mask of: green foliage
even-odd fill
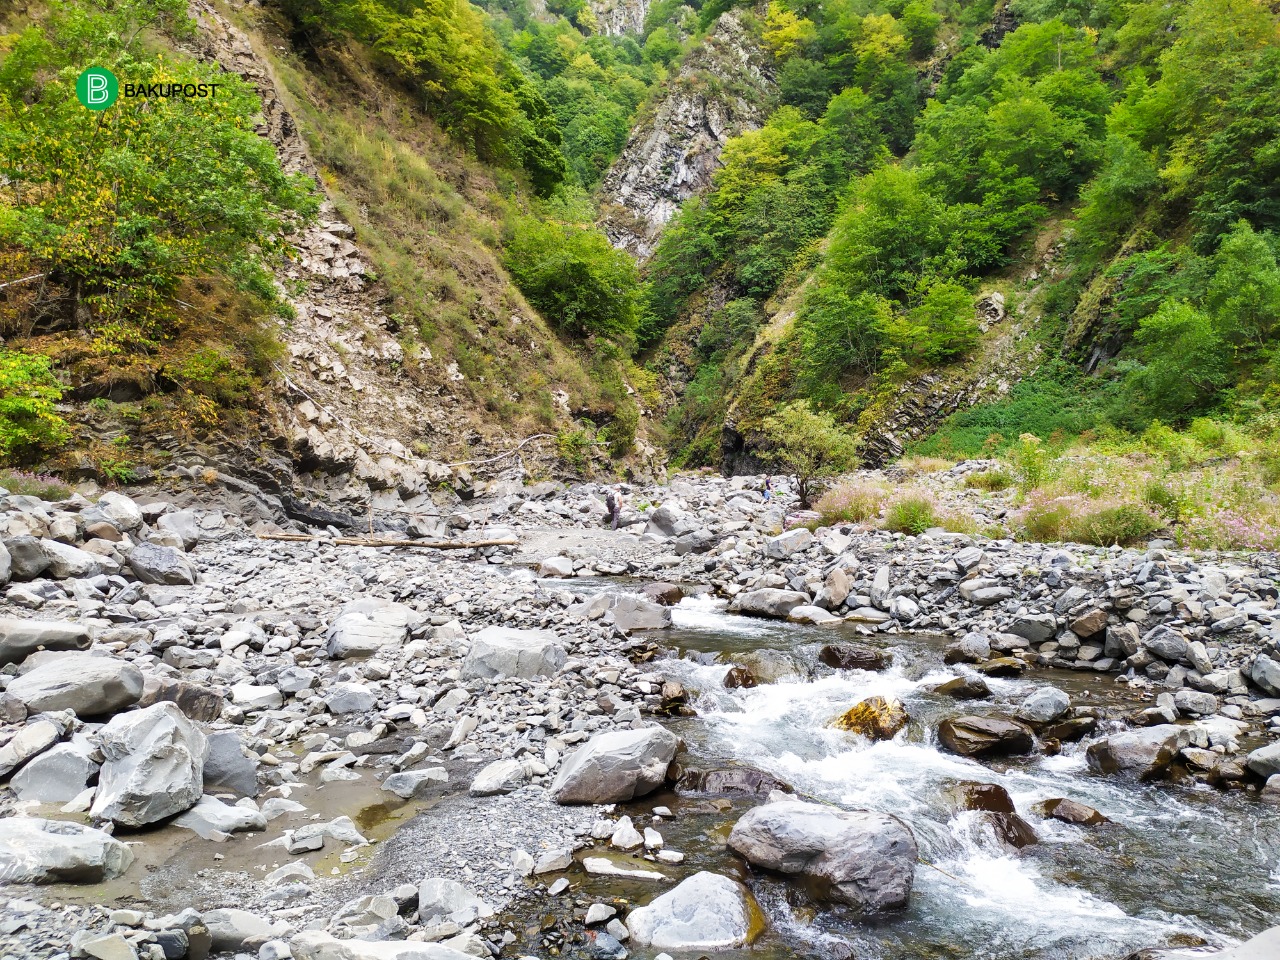
[[[66,422],[56,413],[55,404],[62,396],[62,388],[52,373],[49,358],[0,347],[0,463],[11,465],[29,462],[40,454],[47,454],[69,439],[70,434]]]
[[[922,534],[927,530],[938,525],[936,506],[932,498],[924,492],[899,496],[888,507],[883,525],[886,530],[914,535]]]
[[[877,518],[889,492],[884,487],[864,481],[841,483],[826,490],[813,506],[820,515],[822,525],[834,525],[844,523],[862,523]]]
[[[614,249],[599,230],[527,216],[516,217],[506,248],[506,262],[512,276],[528,300],[550,324],[577,338],[598,337],[629,351],[634,344],[638,323],[639,284],[635,263],[628,253]]]
[[[555,443],[558,457],[567,465],[578,471],[584,470],[586,466],[591,443],[585,432],[579,429],[562,429],[556,433]]]
[[[31,496],[51,502],[56,502],[69,498],[74,491],[70,486],[57,477],[16,470],[0,470],[0,486],[11,494],[21,496]]]
[[[1157,312],[1141,321],[1135,338],[1147,365],[1131,375],[1133,382],[1147,397],[1156,414],[1175,418],[1205,408],[1230,379],[1230,353],[1209,315],[1184,302],[1172,301],[1164,304]]]
[[[803,402],[792,402],[764,420],[761,429],[765,446],[764,455],[769,462],[796,478],[801,505],[808,506],[815,482],[854,469],[857,464],[857,441],[838,426],[829,414],[816,412]]]

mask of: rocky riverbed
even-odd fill
[[[327,532],[198,504],[189,491],[151,490],[51,502],[5,496],[0,623],[0,877],[9,899],[0,912],[0,956],[175,960],[213,955],[371,960],[503,956],[921,956],[920,950],[972,951],[990,935],[950,918],[985,888],[976,873],[963,889],[936,885],[942,831],[968,830],[965,851],[1035,891],[1072,889],[1120,915],[1096,940],[1011,938],[988,955],[1098,957],[1145,947],[1219,949],[1265,929],[1280,904],[1279,836],[1267,830],[1280,800],[1280,638],[1276,556],[1188,556],[1163,543],[1125,550],[980,539],[934,531],[915,538],[856,527],[785,529],[796,502],[785,488],[765,504],[756,478],[680,477],[661,487],[629,488],[620,531],[604,529],[603,489],[505,477],[477,485],[474,499],[435,505],[432,522],[402,524],[454,542],[515,542],[454,549],[340,544]],[[1238,890],[1229,915],[1129,901],[1073,857],[1091,844],[1105,875],[1168,866],[1146,826],[1168,810],[1219,811],[1193,830],[1196,845],[1253,844],[1233,874],[1185,881]],[[959,487],[972,463],[931,481],[957,507],[997,516],[1003,502]],[[830,773],[862,764],[894,788],[872,796]],[[1222,957],[1273,956],[1275,934]],[[316,534],[311,541],[260,538],[286,532]]]

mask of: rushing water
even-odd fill
[[[893,666],[881,672],[812,670],[820,644],[843,638],[838,631],[729,616],[710,598],[688,598],[675,609],[675,628],[662,639],[675,653],[658,666],[695,693],[698,718],[675,723],[695,765],[747,764],[786,780],[800,792],[837,805],[893,813],[910,823],[922,851],[911,906],[904,913],[869,924],[840,909],[812,910],[795,887],[772,878],[752,878],[772,931],[758,949],[775,955],[840,956],[848,945],[858,958],[956,957],[998,960],[1120,957],[1140,947],[1202,942],[1225,944],[1273,925],[1280,916],[1280,826],[1274,809],[1241,795],[1200,787],[1140,784],[1089,774],[1082,744],[1068,745],[1060,755],[984,765],[939,750],[933,730],[940,719],[959,710],[984,712],[992,703],[959,705],[924,689],[965,669],[942,665],[940,637],[881,637],[894,652]],[[1011,854],[972,813],[954,811],[947,786],[968,779],[1004,785],[1042,842]],[[905,703],[913,723],[890,742],[873,743],[829,727],[832,718],[871,695],[894,696]],[[725,871],[735,868],[723,847],[723,826],[711,826],[705,816],[685,818],[677,807],[677,821],[664,827],[670,847],[689,846],[692,866]],[[731,663],[774,650],[796,662],[796,675],[748,689],[726,690],[721,682]],[[1036,815],[1035,803],[1065,796],[1095,807],[1114,822],[1097,827],[1076,827]],[[1109,678],[1054,676],[1078,704],[1115,702],[1118,687]],[[1046,677],[1040,674],[1024,680],[989,680],[997,706],[1007,710]]]

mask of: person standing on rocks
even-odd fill
[[[772,480],[771,475],[766,475],[763,481],[762,490],[763,501],[766,503],[770,503],[772,496]]]
[[[622,494],[621,487],[615,487],[609,489],[606,495],[606,506],[608,510],[612,529],[617,530],[619,525],[619,521],[622,505]]]

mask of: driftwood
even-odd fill
[[[373,547],[411,547],[443,550],[518,545],[518,538],[511,537],[472,541],[436,541],[335,537],[320,537],[303,534],[282,533],[278,534],[263,533],[258,535],[259,539],[295,542],[321,542],[342,545]]]

